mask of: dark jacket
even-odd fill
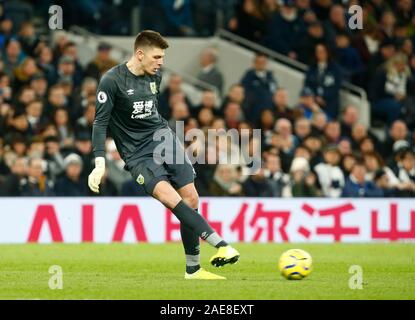
[[[326,104],[325,106],[322,106],[323,109],[330,118],[336,119],[338,115],[339,109],[339,95],[342,83],[342,78],[340,69],[337,64],[333,63],[328,63],[326,68],[320,75],[317,64],[312,65],[306,74],[305,83],[305,87],[309,87],[313,92],[316,96],[320,96],[325,100]]]
[[[271,20],[269,27],[269,34],[266,38],[265,43],[269,48],[282,54],[287,55],[289,52],[294,51],[294,47],[297,42],[302,35],[306,33],[306,25],[299,15],[295,20],[291,21],[284,19],[280,13],[276,13]]]
[[[382,197],[384,196],[382,190],[377,187],[373,182],[366,181],[364,184],[359,184],[348,177],[347,179],[341,196],[344,197]]]
[[[242,185],[245,196],[250,197],[272,197],[273,195],[273,191],[272,187],[270,183],[267,179],[259,180],[254,179],[251,175]]]
[[[82,196],[86,196],[88,193],[87,184],[85,180],[81,179],[78,181],[74,181],[70,179],[66,176],[62,176],[64,177],[59,178],[56,183],[55,186],[55,192],[56,196],[69,196],[73,197]]]
[[[245,113],[256,118],[250,120],[254,122],[259,118],[261,110],[266,108],[271,109],[273,105],[272,97],[277,87],[277,82],[274,77],[271,71],[266,71],[265,77],[261,78],[256,74],[255,70],[251,69],[246,72],[241,81],[241,83],[245,90],[246,107],[247,109]]]

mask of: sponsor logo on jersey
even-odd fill
[[[134,102],[133,107],[134,110],[132,112],[131,119],[143,119],[148,117],[151,115],[153,106],[154,104],[153,100],[148,100],[146,101],[140,101]]]
[[[133,95],[134,93],[134,89],[128,89],[127,92],[128,95]]]
[[[97,98],[98,102],[103,103],[105,103],[106,102],[108,98],[107,99],[107,94],[105,92],[101,91],[99,91],[97,95]]]
[[[136,180],[138,184],[143,185],[145,181],[143,176],[142,175],[141,173]]]
[[[152,93],[155,94],[157,93],[157,89],[156,84],[155,82],[150,82],[150,88]]]

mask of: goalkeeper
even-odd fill
[[[219,250],[210,260],[211,264],[217,267],[234,263],[239,259],[239,252],[229,245],[216,233],[202,216],[198,214],[198,194],[194,185],[194,169],[186,156],[183,157],[185,161],[177,161],[175,154],[184,153],[182,145],[176,142],[177,138],[174,133],[167,125],[167,121],[160,116],[157,109],[158,104],[157,97],[161,80],[160,68],[163,63],[165,50],[169,46],[159,33],[147,29],[137,35],[134,45],[134,54],[128,62],[117,65],[104,74],[97,89],[96,115],[93,126],[92,141],[95,160],[95,167],[88,178],[88,186],[93,192],[99,193],[99,185],[105,170],[105,142],[108,127],[120,154],[135,181],[142,186],[147,193],[155,198],[172,211],[180,222],[180,230],[186,258],[186,266],[185,279],[225,279],[225,278],[207,271],[200,267],[200,249],[199,236]],[[161,142],[160,135],[170,142],[169,147],[165,152],[172,156],[173,163],[158,163],[157,156],[161,156],[156,151]]]

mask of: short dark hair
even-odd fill
[[[145,30],[141,32],[137,35],[137,36],[134,43],[134,52],[140,47],[157,47],[163,49],[167,49],[169,46],[167,42],[158,32],[150,30]]]

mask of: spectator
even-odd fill
[[[341,119],[341,131],[343,135],[347,137],[351,137],[352,127],[358,122],[359,118],[358,109],[353,105],[349,105],[344,108]]]
[[[65,95],[65,91],[61,85],[55,85],[51,87],[50,87],[48,95],[47,108],[46,106],[45,114],[49,115],[53,115],[57,109],[62,108],[66,108],[68,104],[68,101]]]
[[[81,157],[83,164],[83,168],[81,176],[86,177],[89,175],[93,168],[93,160],[94,158],[92,152],[92,148],[91,135],[87,133],[83,132],[79,132],[75,135],[75,139],[74,148],[67,148],[76,153]]]
[[[368,66],[373,58],[379,50],[382,39],[382,35],[381,34],[375,23],[371,23],[362,30],[352,41],[353,45],[356,49],[360,57],[365,65]]]
[[[298,143],[301,144],[305,139],[307,137],[311,134],[311,122],[307,119],[303,117],[304,118],[299,118],[295,121],[294,132],[298,140]]]
[[[410,0],[399,0],[395,2],[395,10],[398,23],[404,25],[409,25],[412,23],[414,14],[414,9],[413,2]]]
[[[275,120],[274,113],[271,111],[273,110],[265,109],[261,112],[260,122],[258,128],[261,129],[261,139],[263,146],[263,150],[265,146],[270,146],[272,138]]]
[[[30,82],[30,86],[34,91],[37,99],[39,99],[42,103],[44,106],[47,102],[47,96],[48,84],[46,79],[43,73],[39,72],[38,72],[32,76]]]
[[[197,117],[200,111],[205,108],[211,110],[212,113],[216,116],[220,116],[221,112],[218,108],[217,102],[217,98],[214,91],[208,90],[203,91],[203,92],[200,105],[199,105],[195,107],[191,110],[192,115]]]
[[[32,78],[37,72],[38,70],[34,59],[30,57],[27,57],[15,68],[14,73],[14,80],[13,87],[16,91],[20,90],[21,87],[29,85]]]
[[[211,196],[239,196],[243,195],[243,189],[241,185],[238,181],[238,175],[237,170],[234,165],[226,164],[219,164],[216,168],[213,179],[209,187],[209,192]]]
[[[294,113],[292,109],[289,105],[288,97],[288,93],[287,89],[283,88],[278,88],[275,92],[272,99],[273,99],[273,106],[274,114],[276,119],[284,118],[288,119],[292,122],[294,122],[294,117],[295,117]]]
[[[38,100],[35,100],[27,104],[26,111],[26,115],[29,126],[29,130],[31,135],[36,135],[40,134],[40,133],[47,121],[47,120],[43,115],[43,105],[42,101]]]
[[[92,135],[92,129],[95,116],[95,111],[96,107],[94,102],[90,102],[85,109],[83,115],[77,119],[75,126],[75,132],[82,132],[86,134]]]
[[[63,46],[63,56],[68,56],[72,58],[74,66],[73,79],[74,84],[77,86],[82,82],[82,78],[84,77],[84,73],[83,66],[82,68],[80,61],[79,63],[78,50],[77,46],[74,42],[70,41]]]
[[[21,27],[23,23],[32,19],[34,11],[33,4],[22,1],[5,1],[3,10],[7,13],[7,15],[13,23],[13,32],[17,32]]]
[[[218,59],[218,54],[216,49],[212,47],[208,47],[203,50],[200,56],[200,64],[202,69],[197,76],[198,79],[215,87],[216,87],[220,95],[222,95],[223,85],[223,77],[221,71],[216,67],[217,57]]]
[[[246,103],[245,90],[243,86],[239,84],[233,84],[229,89],[228,93],[223,102],[221,110],[223,111],[225,105],[229,102],[233,102],[237,103],[241,105],[245,114],[247,114],[248,110]]]
[[[40,158],[30,158],[28,165],[28,174],[27,179],[23,180],[21,185],[21,189],[20,196],[54,196],[53,186],[53,182],[47,178],[44,174],[45,168],[45,162]]]
[[[59,135],[59,139],[61,147],[69,147],[73,145],[74,139],[74,134],[73,129],[69,121],[68,111],[64,108],[57,108],[54,113],[53,120],[54,118],[54,123],[58,131]]]
[[[352,137],[352,146],[353,150],[359,150],[361,142],[364,141],[362,140],[368,136],[368,135],[366,126],[360,123],[356,123],[352,128],[351,139]]]
[[[401,192],[395,187],[391,184],[390,179],[387,173],[382,169],[379,169],[375,172],[373,180],[375,183],[376,187],[380,189],[383,197],[392,197],[401,196]]]
[[[172,112],[171,117],[168,122],[170,127],[173,131],[176,131],[176,121],[183,121],[189,117],[190,117],[189,107],[184,103],[182,102],[177,102],[179,103],[175,103],[172,107]]]
[[[23,137],[26,139],[28,139],[30,135],[29,124],[27,117],[24,113],[16,113],[11,117],[10,117],[7,123],[7,129],[6,129],[8,133],[6,136],[6,138],[10,137],[14,135],[18,135]]]
[[[240,105],[236,103],[230,102],[226,105],[226,106],[224,110],[224,118],[227,129],[237,129],[240,123],[243,119],[243,113]]]
[[[322,190],[322,195],[326,197],[336,198],[340,197],[345,183],[343,173],[339,166],[341,156],[338,149],[336,145],[328,145],[325,149],[323,154],[324,156],[324,162],[317,164],[315,168],[315,172],[317,173],[318,180]]]
[[[339,111],[339,93],[342,81],[340,70],[336,64],[332,60],[327,46],[323,44],[320,44],[315,47],[315,55],[316,61],[307,72],[304,85],[312,90],[321,109],[323,109],[329,118],[336,119]]]
[[[388,184],[392,187],[403,189],[398,179],[390,168],[386,166],[383,160],[379,154],[375,151],[370,151],[372,152],[363,153],[363,158],[367,171],[366,176],[366,180],[371,181],[375,181],[375,177],[379,172],[381,169],[385,175],[386,174],[388,178]]]
[[[268,29],[269,33],[266,38],[266,45],[273,50],[295,59],[296,55],[294,49],[296,44],[300,38],[305,32],[306,26],[298,13],[298,9],[296,8],[294,0],[284,0],[279,12],[274,13]]]
[[[266,33],[269,18],[266,11],[262,5],[261,7],[260,1],[254,0],[239,0],[235,6],[234,15],[230,20],[228,24],[229,29],[233,32],[242,37],[246,39],[256,43],[260,43]]]
[[[56,181],[56,178],[64,171],[65,167],[64,158],[60,150],[59,137],[51,135],[44,138],[45,148],[45,159],[47,162],[47,172],[48,176],[52,181]]]
[[[320,21],[316,21],[309,24],[307,28],[307,33],[302,35],[296,44],[294,44],[295,52],[298,61],[309,65],[313,62],[313,58],[315,47],[318,44],[324,42],[325,38],[325,32],[322,25]]]
[[[269,180],[266,178],[264,169],[260,168],[257,173],[249,176],[242,184],[243,194],[248,197],[272,197],[274,193],[272,186]]]
[[[33,57],[35,53],[40,41],[36,33],[33,23],[29,21],[24,21],[21,25],[19,33],[19,40],[22,46],[23,51],[28,55]]]
[[[62,81],[69,81],[75,87],[79,86],[80,84],[80,80],[76,78],[75,69],[75,61],[73,57],[68,55],[64,55],[59,59],[57,71],[55,75],[54,82],[56,84],[61,82]]]
[[[225,7],[228,6],[230,1],[221,1],[223,4],[215,0],[209,0],[205,1],[196,1],[192,2],[193,9],[194,27],[197,36],[202,37],[213,36],[215,32],[216,28],[218,24],[217,13],[219,9],[222,12]]]
[[[71,109],[71,121],[75,121],[85,113],[87,107],[93,102],[95,105],[96,100],[95,96],[98,84],[96,79],[89,77],[85,77],[82,82],[81,86],[74,94],[75,96],[73,100],[73,106]]]
[[[0,47],[3,48],[5,47],[5,43],[6,43],[13,37],[15,37],[15,33],[13,30],[13,21],[8,17],[3,16],[0,22]]]
[[[160,95],[159,100],[159,108],[158,110],[161,116],[166,119],[170,119],[173,106],[176,102],[180,102],[184,103],[192,110],[192,104],[188,98],[185,94],[182,88],[182,77],[177,74],[171,74],[169,78],[167,86],[164,90]]]
[[[198,114],[198,118],[197,118],[201,129],[205,131],[209,129],[211,126],[214,119],[214,115],[212,109],[208,108],[201,108]]]
[[[93,78],[99,80],[103,74],[116,65],[118,63],[113,59],[111,57],[111,53],[112,47],[105,43],[100,43],[97,48],[97,53],[95,57],[87,66],[85,72],[85,76]]]
[[[289,119],[281,118],[276,121],[275,128],[276,135],[273,139],[272,144],[280,150],[282,159],[284,164],[283,155],[292,156],[294,151],[298,144],[298,141],[292,131],[292,125]]]
[[[22,157],[15,158],[11,167],[11,173],[4,178],[1,184],[0,189],[0,196],[4,196],[17,197],[21,195],[21,187],[25,178],[27,174],[28,167],[27,166],[27,162],[26,158]]]
[[[327,117],[325,113],[321,111],[317,111],[319,112],[315,112],[312,117],[312,132],[315,134],[319,135],[323,135],[325,130],[326,124],[327,126],[328,121]]]
[[[49,85],[51,85],[55,80],[56,69],[53,63],[53,55],[52,50],[49,46],[45,46],[40,49],[40,51],[39,55],[37,59],[37,64],[41,70],[42,70],[45,75],[46,78]]]
[[[57,180],[55,187],[55,192],[56,196],[70,196],[74,197],[79,196],[86,196],[88,192],[87,187],[87,182],[81,178],[82,164],[82,160],[80,156],[74,153],[72,153],[65,157],[64,161],[65,171],[65,175]]]
[[[174,1],[166,0],[161,0],[161,7],[163,11],[163,15],[165,19],[166,27],[164,34],[167,36],[191,36],[195,35],[193,28],[193,23],[191,13],[191,0]]]
[[[384,68],[380,70],[374,79],[371,91],[372,109],[374,117],[382,120],[386,120],[389,125],[401,117],[401,110],[404,102],[407,96],[407,82],[410,76],[410,71],[407,58],[403,53],[398,53],[387,61]]]
[[[394,39],[387,39],[382,41],[379,48],[378,52],[372,58],[368,65],[369,80],[375,79],[376,75],[383,67],[386,62],[397,54],[397,49],[396,44]],[[367,86],[369,94],[372,86]]]
[[[312,9],[315,13],[318,19],[322,21],[325,21],[329,19],[330,11],[333,5],[333,1],[331,0],[316,0],[311,2],[311,7]]]
[[[292,164],[290,169],[291,181],[291,193],[293,197],[315,197],[318,195],[318,191],[315,185],[316,181],[316,177],[310,170],[308,162],[305,158],[298,157],[293,159]]]
[[[338,149],[342,158],[344,156],[347,155],[352,154],[352,144],[350,138],[346,137],[342,137],[339,142],[338,145]]]
[[[408,191],[408,196],[415,196],[415,154],[411,149],[406,149],[400,153],[398,162],[395,168],[394,172],[399,181],[402,186],[402,188]]]
[[[281,161],[278,155],[274,153],[270,153],[266,156],[265,165],[265,176],[271,186],[272,193],[272,197],[282,197],[286,195],[288,191],[287,192],[287,187],[289,183],[289,176],[282,171],[281,165]]]
[[[335,55],[341,69],[343,79],[347,81],[352,82],[355,84],[361,84],[363,75],[365,68],[361,59],[356,49],[351,46],[351,40],[348,34],[344,33],[337,33],[335,37]]]
[[[379,197],[383,196],[382,190],[381,190],[372,182],[366,180],[366,168],[363,162],[358,161],[352,166],[350,175],[347,179],[342,193],[342,197],[352,197],[356,198],[367,197]]]
[[[402,140],[408,142],[408,146],[409,144],[409,132],[406,123],[402,120],[395,120],[397,121],[393,122],[388,132],[388,134],[385,140],[384,146],[383,155],[386,158],[393,154],[393,149],[396,142]]]
[[[11,78],[13,78],[15,70],[25,58],[25,55],[21,48],[21,45],[19,41],[15,38],[11,38],[6,42],[5,53],[2,58],[4,67],[3,68],[4,72]]]
[[[330,45],[335,45],[335,39],[336,35],[341,34],[345,34],[348,36],[353,36],[347,22],[345,9],[340,4],[336,4],[330,7],[329,19],[325,23],[325,30],[327,35],[328,41]]]
[[[323,157],[321,151],[323,147],[323,142],[319,135],[311,134],[304,140],[303,145],[305,147],[309,150],[311,159],[310,160],[310,164],[311,168],[315,168],[315,166],[319,163],[323,162]]]
[[[368,136],[366,136],[360,141],[359,148],[360,153],[363,154],[373,152],[376,150],[375,145],[372,139]]]
[[[310,88],[304,87],[301,92],[300,95],[299,99],[299,103],[296,108],[295,108],[298,114],[300,114],[307,119],[311,120],[314,114],[317,113],[322,112],[318,104],[316,103],[314,94],[312,90]]]
[[[329,122],[328,122],[325,128],[324,134],[325,134],[326,141],[330,144],[336,144],[340,141],[341,135],[341,127],[339,122],[337,121],[331,121]]]
[[[35,100],[36,98],[36,94],[34,90],[28,86],[23,86],[19,93],[17,95],[17,102],[13,103],[15,104],[15,110],[17,113],[24,112],[27,105],[29,103]]]
[[[253,116],[252,121],[257,121],[261,110],[272,106],[272,96],[277,87],[277,83],[274,78],[273,73],[267,69],[268,57],[262,54],[257,54],[254,59],[254,67],[246,72],[241,81],[244,88],[246,99],[246,113]]]

